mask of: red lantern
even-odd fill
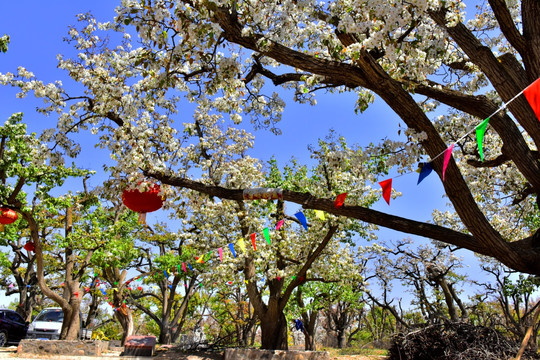
[[[33,242],[28,242],[24,245],[24,249],[30,252],[34,252],[35,250],[35,246]]]
[[[17,213],[13,210],[8,208],[2,207],[4,208],[0,208],[0,230],[4,230],[4,225],[10,224],[16,221],[18,217]]]
[[[163,199],[160,194],[160,186],[157,184],[152,184],[147,191],[142,192],[137,189],[131,190],[124,190],[122,197],[123,203],[131,210],[139,213],[139,223],[145,224],[146,217],[146,213],[155,211],[161,208],[163,204]]]

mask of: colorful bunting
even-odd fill
[[[483,140],[485,132],[487,128],[488,123],[490,119],[491,118],[487,118],[475,128],[476,130],[476,135],[479,152],[481,160],[482,161],[484,160],[483,149]]]
[[[238,244],[243,253],[246,253],[246,246],[243,238],[241,238],[238,240]]]
[[[253,233],[249,236],[251,236],[251,240],[254,251],[258,250],[256,248],[256,233]]]
[[[346,198],[347,196],[347,192],[340,194],[336,197],[334,204],[335,208],[337,209],[343,206]]]
[[[305,230],[309,230],[308,229],[307,221],[305,215],[301,212],[300,211],[294,214],[295,216],[299,221],[305,229]]]
[[[221,246],[219,249],[218,247],[218,251],[220,262],[222,262],[223,256],[223,250]]]
[[[392,179],[389,179],[379,182],[380,187],[381,185],[382,191],[382,196],[389,206],[390,204],[390,200],[392,185]]]
[[[263,230],[263,234],[268,244],[271,245],[270,237],[269,232],[269,228],[264,228]]]
[[[537,79],[537,80],[527,87],[523,92],[529,104],[535,113],[538,119],[540,120],[540,79]]]
[[[325,215],[323,211],[319,210],[315,210],[315,216],[321,220],[323,221],[327,220],[325,218]]]
[[[284,224],[284,220],[282,219],[283,220],[279,220],[276,225],[276,230],[279,230],[282,226]]]
[[[233,243],[229,243],[228,245],[232,254],[234,258],[236,258],[236,254]]]
[[[433,169],[431,164],[430,162],[420,163],[421,168],[418,180],[417,185],[431,173]]]
[[[443,171],[442,176],[443,174],[443,182],[445,179],[445,172],[452,154],[452,151],[455,144],[451,144],[445,151],[444,154]]]

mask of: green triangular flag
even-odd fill
[[[484,158],[483,151],[483,147],[482,142],[483,144],[483,139],[488,123],[490,119],[488,118],[481,123],[476,127],[476,134],[479,152],[481,159],[482,162]]]
[[[265,238],[269,245],[271,245],[270,237],[269,233],[269,229],[268,228],[264,228],[263,230],[263,234]]]

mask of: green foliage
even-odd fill
[[[507,277],[504,278],[503,288],[503,292],[505,296],[514,297],[522,295],[530,294],[534,292],[539,289],[540,283],[540,277],[529,275],[519,274],[518,278],[515,281]]]
[[[27,134],[27,124],[22,122],[23,117],[22,113],[15,113],[0,128],[0,137],[2,144],[3,155],[0,161],[0,173],[4,179],[10,179],[0,189],[0,201],[5,203],[15,189],[14,181],[24,181],[25,185],[34,187],[33,192],[33,197],[41,200],[42,205],[54,215],[59,208],[65,209],[70,203],[70,199],[66,197],[54,197],[49,194],[54,187],[62,186],[68,177],[81,177],[89,175],[91,171],[78,169],[73,163],[69,168],[59,163],[53,164],[47,159],[49,152],[47,146],[38,140],[35,133]],[[26,204],[26,194],[21,191],[16,198],[22,204]]]

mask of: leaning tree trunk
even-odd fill
[[[133,321],[132,312],[129,308],[121,306],[115,312],[115,316],[119,322],[123,330],[121,341],[121,345],[123,346],[128,336],[132,335],[134,331],[134,325]]]
[[[80,327],[80,318],[79,314],[80,306],[80,300],[71,301],[69,309],[63,309],[64,319],[60,335],[60,339],[65,340],[77,340],[79,335]]]

